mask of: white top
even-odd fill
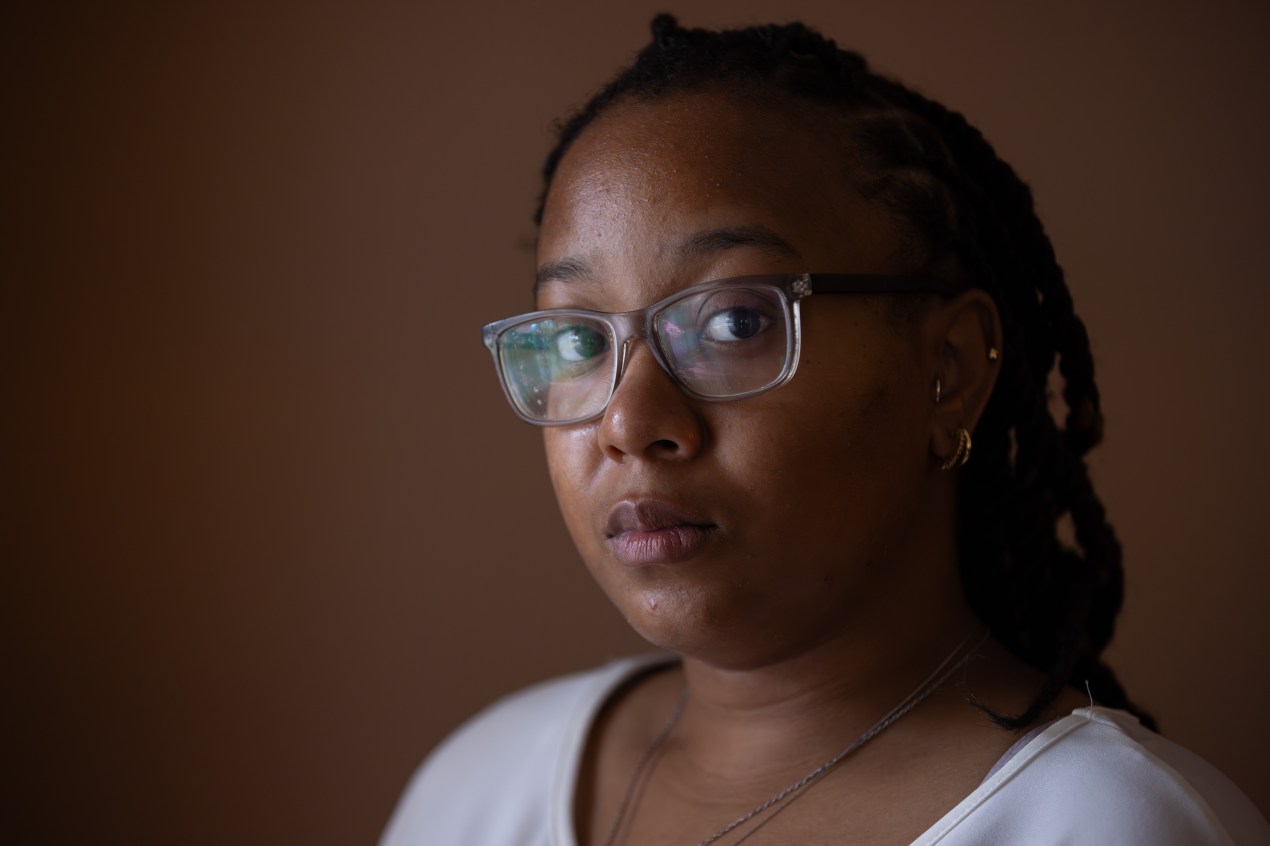
[[[1270,826],[1253,805],[1229,780],[1199,757],[1144,728],[1126,712],[1094,707],[1077,710],[1035,734],[992,772],[981,785],[914,842],[914,846],[988,844],[1149,844],[1153,846],[1192,846],[1206,844],[1270,844]],[[435,750],[410,781],[379,846],[576,846],[573,825],[573,800],[580,763],[593,720],[612,691],[642,668],[667,660],[663,655],[619,660],[595,670],[545,682],[499,701],[456,731]]]

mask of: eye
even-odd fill
[[[557,353],[562,360],[571,363],[579,363],[588,361],[605,353],[608,347],[607,339],[604,334],[590,327],[579,325],[565,327],[554,336],[553,344]]]
[[[734,342],[750,339],[770,325],[771,320],[760,311],[749,307],[735,306],[715,312],[707,320],[701,334],[705,339],[716,342]]]

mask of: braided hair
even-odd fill
[[[720,88],[748,97],[800,101],[839,121],[861,179],[860,193],[888,209],[924,265],[990,293],[1001,315],[1004,348],[999,379],[975,432],[975,459],[958,472],[958,556],[961,578],[969,605],[1008,649],[1046,676],[1046,682],[1023,713],[1007,716],[980,705],[1001,727],[1015,729],[1031,724],[1066,686],[1086,687],[1102,704],[1131,711],[1152,729],[1155,721],[1133,705],[1101,655],[1110,640],[1124,594],[1121,548],[1091,482],[1084,456],[1102,439],[1103,420],[1089,342],[1050,242],[1035,211],[1031,190],[962,115],[870,70],[865,59],[802,24],[771,25],[719,32],[680,27],[673,16],[662,14],[652,21],[652,40],[629,66],[564,122],[543,169],[545,186],[534,220],[541,223],[546,194],[562,158],[582,131],[609,106],[625,98],[653,99],[676,92]],[[1061,427],[1051,410],[1048,385],[1056,364],[1066,411]]]

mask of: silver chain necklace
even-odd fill
[[[969,636],[957,645],[924,682],[881,719],[831,758],[751,809],[700,841],[696,846],[708,846],[785,800],[794,801],[804,789],[816,782],[843,760],[882,732],[935,692],[946,680],[963,667],[988,638],[990,632],[985,629],[978,641],[957,662],[953,661],[973,635]],[[623,798],[603,846],[614,846],[628,813],[632,814],[653,771],[644,772],[665,743],[678,721],[687,703],[688,696],[686,688],[670,713],[663,728],[651,742],[634,766]]]

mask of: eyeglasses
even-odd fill
[[[681,291],[641,309],[617,314],[580,309],[549,309],[507,318],[482,327],[483,342],[492,354],[504,392],[519,417],[540,426],[577,424],[600,415],[607,407],[623,371],[631,339],[644,338],[658,363],[687,395],[706,401],[741,400],[787,383],[796,372],[801,344],[800,302],[815,293],[953,293],[953,286],[934,279],[878,275],[801,274],[737,277],[706,282]]]

